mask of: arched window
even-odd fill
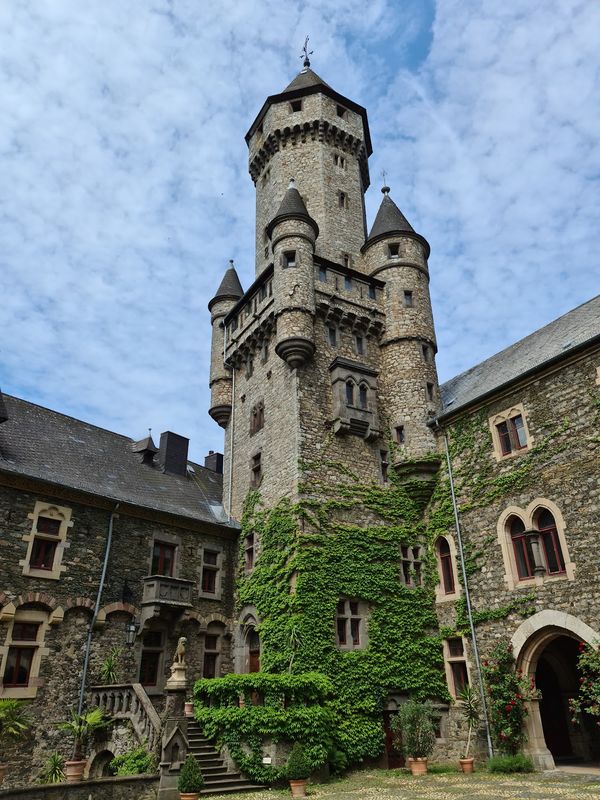
[[[437,539],[437,550],[439,562],[439,567],[441,583],[445,594],[453,594],[455,590],[454,572],[449,542],[445,537],[442,536]]]
[[[248,673],[260,672],[260,639],[256,629],[252,627],[247,631],[246,640],[248,663]]]
[[[352,406],[354,405],[354,384],[350,379],[346,383],[346,404]]]
[[[368,405],[368,389],[365,384],[361,384],[359,388],[359,404],[361,409],[367,409]]]
[[[547,574],[551,575],[560,574],[565,572],[565,563],[557,531],[556,523],[554,517],[549,510],[542,508],[536,516],[535,525],[540,534],[540,546],[545,562]]]
[[[507,522],[507,528],[511,538],[519,580],[523,580],[534,576],[535,563],[530,542],[528,542],[525,531],[525,526],[522,520],[516,516],[511,516]]]

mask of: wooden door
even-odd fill
[[[397,745],[397,738],[392,729],[391,722],[398,711],[383,711],[383,723],[385,735],[385,746],[387,762],[387,767],[391,769],[403,767],[405,764],[405,759],[401,751]]]

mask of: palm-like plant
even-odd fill
[[[104,717],[101,709],[95,708],[82,714],[78,714],[73,707],[70,711],[71,716],[70,720],[59,725],[59,729],[70,732],[74,738],[73,761],[81,761],[83,757],[83,749],[90,735],[94,732],[110,725],[110,720]]]
[[[0,699],[0,744],[3,748],[11,741],[21,738],[25,735],[31,724],[31,720],[27,710],[26,705],[23,701],[14,699]]]
[[[40,783],[45,784],[51,784],[60,783],[65,780],[64,763],[64,758],[59,752],[52,752],[46,761],[43,772],[40,777]]]
[[[479,699],[474,689],[467,684],[457,696],[461,703],[461,710],[464,718],[468,725],[468,733],[465,753],[464,758],[469,758],[469,753],[473,729],[479,723],[480,717],[480,708]]]

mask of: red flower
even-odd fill
[[[505,706],[505,710],[509,712],[512,710],[512,704],[508,704]]]

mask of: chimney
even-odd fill
[[[161,433],[158,460],[164,472],[186,476],[187,472],[187,462],[189,439],[169,431]]]
[[[216,452],[211,450],[205,458],[204,464],[205,468],[212,470],[219,474],[223,474],[223,454]]]
[[[0,424],[8,420],[8,416],[1,389],[0,390]]]

